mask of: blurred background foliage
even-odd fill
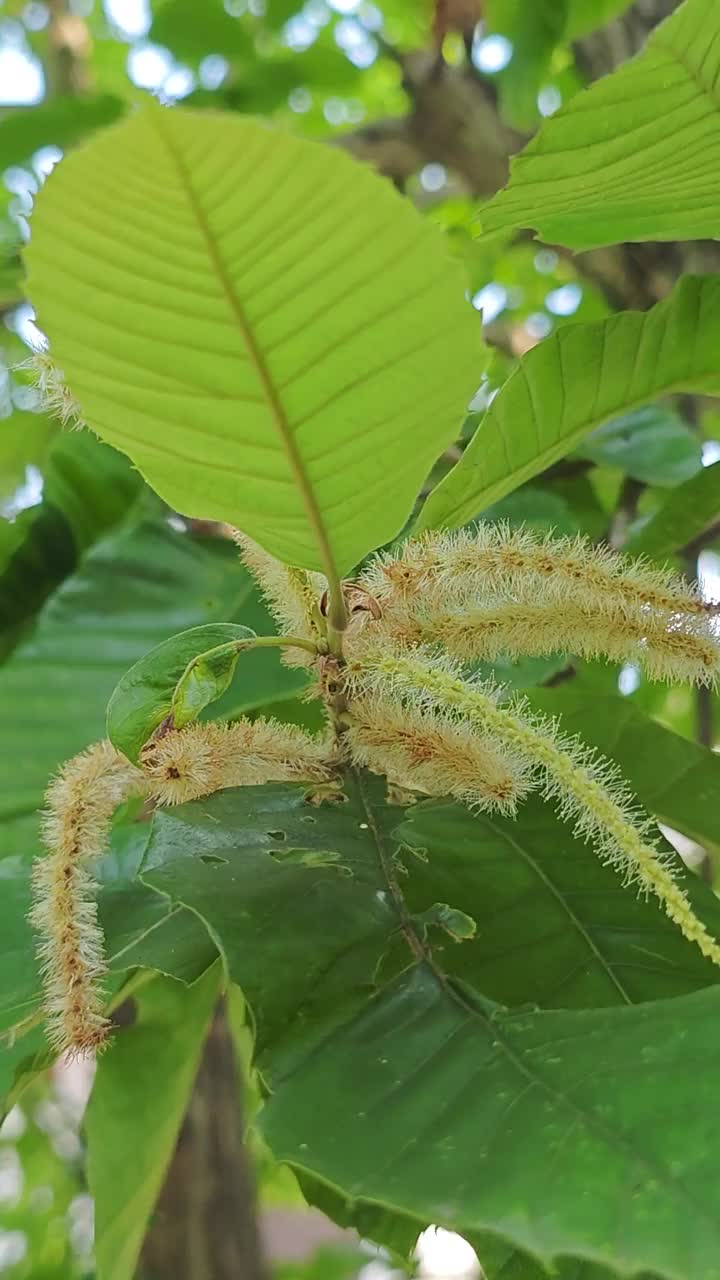
[[[104,705],[118,677],[151,646],[181,628],[212,620],[242,620],[252,626],[261,607],[218,534],[166,511],[124,459],[86,434],[68,432],[42,409],[23,363],[42,338],[23,293],[21,258],[35,194],[63,153],[129,111],[149,91],[166,103],[262,115],[289,129],[350,150],[379,168],[441,229],[467,270],[467,296],[494,354],[454,447],[435,467],[428,488],[448,472],[519,357],[562,325],[600,319],[620,306],[645,306],[667,293],[680,264],[667,249],[656,258],[579,255],[524,238],[473,238],[478,207],[504,180],[508,156],[602,66],[605,47],[595,36],[629,7],[623,0],[331,0],[0,0],[0,659],[0,754],[0,854],[26,859],[35,855],[36,811],[46,777],[59,761],[102,733]],[[720,597],[720,531],[717,476],[720,463],[720,416],[709,401],[677,397],[633,412],[594,431],[576,451],[482,515],[598,539],[659,556],[700,577],[708,597]],[[12,1112],[0,1135],[0,1272],[16,1280],[68,1280],[92,1273],[90,1214],[79,1133],[82,1106],[61,1081],[39,1078]],[[503,680],[527,689],[571,681],[575,700],[619,698],[681,737],[715,747],[720,720],[718,694],[647,684],[637,670],[563,659],[499,665]],[[256,713],[271,703],[275,714],[310,723],[313,712],[298,700],[299,678],[264,657],[244,670],[225,698],[222,714]],[[344,1280],[363,1266],[369,1278],[381,1265],[344,1246],[277,1267],[279,1280]],[[259,1153],[261,1194],[271,1206],[301,1200],[296,1186]],[[635,53],[636,27],[615,25],[609,45],[621,38],[621,55]],[[673,5],[638,5],[650,25]],[[699,860],[714,852],[711,839],[684,849]],[[439,1266],[453,1267],[449,1245]]]

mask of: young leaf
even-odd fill
[[[647,312],[623,312],[597,323],[566,326],[531,350],[518,365],[491,404],[460,461],[430,495],[419,516],[417,529],[461,525],[568,453],[587,432],[662,395],[680,391],[720,395],[720,374],[716,337],[720,323],[720,278],[685,276],[666,299]]]
[[[97,1280],[132,1280],[146,1228],[174,1148],[201,1057],[204,1040],[219,993],[221,978],[220,965],[216,965],[190,990],[168,979],[155,979],[137,1000],[137,1021],[117,1034],[108,1051],[100,1058],[86,1119],[89,1187],[95,1198],[97,1222]],[[128,1083],[132,1083],[132,1098],[128,1098]]]
[[[190,662],[213,648],[235,641],[252,640],[256,634],[246,627],[227,623],[218,623],[194,628],[171,637],[142,657],[121,679],[110,698],[107,711],[107,734],[114,746],[135,763],[138,759],[141,749],[158,726],[172,713],[176,688]],[[228,689],[240,653],[237,649],[224,655],[222,663],[211,666],[203,665],[200,681],[196,680],[188,694],[193,695],[191,708],[184,704],[182,709],[186,714],[173,716],[174,726],[179,728],[196,718],[200,711]]]
[[[59,165],[38,197],[28,258],[30,293],[57,362],[92,429],[128,453],[160,494],[182,513],[234,522],[280,559],[338,578],[368,551],[400,530],[431,463],[456,434],[463,409],[481,374],[477,320],[463,296],[462,269],[450,261],[440,237],[389,184],[339,151],[284,134],[255,120],[153,107],[106,132]]]
[[[534,227],[549,244],[562,244],[577,250],[628,241],[718,238],[720,234],[720,101],[716,92],[720,67],[720,9],[704,0],[685,0],[673,15],[653,31],[642,54],[579,94],[544,124],[537,135],[512,163],[510,183],[481,210],[482,231],[489,233],[516,227]]]

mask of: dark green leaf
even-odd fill
[[[263,1112],[263,1129],[277,1157],[312,1172],[353,1199],[413,1217],[419,1228],[434,1221],[472,1238],[487,1231],[516,1244],[548,1265],[563,1255],[591,1260],[628,1275],[649,1269],[670,1280],[714,1280],[720,1238],[717,1152],[720,1130],[715,1103],[716,1028],[720,997],[715,989],[635,1008],[552,1013],[509,1013],[487,1003],[467,987],[445,981],[432,965],[418,965],[380,992],[364,1009],[346,1014],[318,1040],[309,1035],[273,1081],[273,1092]]]
[[[530,1003],[545,1008],[579,1008],[636,1003],[684,994],[720,980],[720,971],[688,944],[656,903],[639,900],[614,870],[601,864],[594,851],[557,819],[551,805],[536,798],[523,805],[517,819],[474,815],[457,805],[419,805],[396,832],[412,848],[425,853],[427,861],[411,861],[402,887],[409,910],[426,913],[438,897],[459,908],[475,922],[475,934],[458,947],[445,938],[443,968],[475,985],[501,1003],[515,1006]],[[698,878],[682,867],[679,857],[676,869],[680,883],[715,937],[720,937],[720,903]]]

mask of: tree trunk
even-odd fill
[[[252,1174],[242,1140],[242,1103],[234,1050],[224,1011],[220,1005],[210,1031],[188,1110],[142,1253],[139,1275],[145,1280],[269,1280],[260,1249]]]

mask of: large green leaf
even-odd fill
[[[227,956],[230,972],[256,1007],[261,1045],[282,1033],[298,1006],[307,1012],[317,1004],[313,988],[322,976],[322,1001],[346,999],[354,987],[363,991],[396,930],[393,902],[388,897],[372,827],[392,836],[395,849],[404,850],[403,900],[418,929],[443,950],[443,968],[504,1003],[563,1007],[640,1002],[684,993],[718,981],[718,971],[682,938],[655,901],[642,901],[538,800],[525,806],[516,820],[473,816],[457,805],[420,806],[403,822],[401,812],[382,803],[382,784],[372,786],[373,824],[367,823],[366,796],[352,792],[349,805],[316,811],[304,803],[302,788],[279,785],[242,789],[157,814],[142,879],[204,917]],[[709,889],[677,861],[677,873],[702,918],[720,935],[720,908]]]
[[[715,526],[720,514],[720,463],[716,462],[702,470],[668,496],[656,512],[631,534],[623,548],[631,555],[646,555],[654,559],[664,561]]]
[[[220,990],[221,971],[218,964],[190,989],[166,979],[155,979],[137,1000],[137,1016],[132,1026],[117,1033],[109,1050],[100,1059],[86,1119],[89,1187],[95,1199],[97,1236],[96,1257],[98,1280],[132,1280],[145,1231],[173,1151],[197,1071],[206,1034]]]
[[[221,540],[196,538],[173,531],[164,520],[150,520],[106,538],[89,553],[81,566],[46,604],[33,635],[18,647],[0,673],[3,719],[0,731],[0,853],[33,851],[36,840],[36,811],[51,773],[63,760],[105,734],[105,706],[121,675],[149,650],[178,631],[212,621],[238,620],[260,632],[272,631],[272,625],[233,546]],[[289,696],[303,685],[304,677],[281,666],[277,655],[249,653],[239,668],[229,694],[235,713]]]
[[[482,371],[477,319],[464,299],[461,267],[450,262],[440,236],[387,183],[338,150],[303,141],[249,119],[155,107],[100,135],[57,167],[38,198],[28,256],[30,293],[54,355],[89,422],[102,436],[128,453],[160,494],[178,511],[235,522],[280,558],[306,567],[344,573],[369,549],[397,533],[434,458],[456,434],[463,408]]]
[[[549,1265],[563,1255],[596,1261],[626,1276],[648,1268],[669,1280],[715,1279],[720,1241],[717,1146],[720,1139],[713,1069],[718,1060],[717,1022],[720,998],[716,990],[627,1009],[512,1014],[488,1003],[467,987],[448,981],[430,964],[416,966],[383,990],[363,1009],[338,1022],[318,1041],[309,1037],[273,1082],[273,1093],[263,1113],[263,1130],[276,1156],[340,1189],[358,1206],[368,1203],[414,1217],[420,1227],[432,1221],[449,1225],[471,1239],[487,1231],[516,1244]]]
[[[720,329],[720,278],[686,276],[664,301],[648,312],[624,312],[597,323],[565,326],[530,351],[519,363],[490,406],[461,459],[429,497],[418,518],[419,529],[462,524],[569,452],[589,431],[619,415],[638,408],[659,396],[681,391],[720,395],[720,359],[717,352]]]
[[[575,97],[541,127],[539,133],[512,163],[510,183],[482,209],[481,220],[485,232],[533,226],[548,243],[583,249],[625,241],[717,238],[720,234],[720,101],[717,90],[720,73],[720,10],[703,0],[686,0],[674,14],[651,34],[645,52]]]
[[[487,977],[521,1000],[524,961],[526,995],[533,1001],[540,993],[535,967],[556,964],[555,942],[533,930],[531,946],[508,911],[508,954],[500,956],[492,917],[503,897],[493,883],[506,874],[508,897],[534,893],[540,922],[554,893],[569,932],[567,969],[581,960],[587,992],[607,1002],[633,999],[640,993],[688,989],[657,961],[659,910],[631,895],[616,915],[619,885],[608,892],[589,849],[574,854],[593,870],[578,894],[582,868],[564,868],[546,832],[529,837],[518,822],[522,850],[513,849],[511,821],[499,832],[478,821],[475,841],[461,821],[444,829],[440,809],[412,813],[409,827],[394,831],[401,814],[382,803],[382,784],[361,782],[345,806],[321,810],[303,803],[300,788],[272,786],[225,793],[157,815],[142,878],[203,915],[249,1000],[258,1034],[259,1064],[272,1090],[262,1125],[275,1154],[321,1182],[359,1213],[364,1207],[393,1211],[421,1226],[432,1220],[477,1237],[487,1230],[548,1261],[561,1254],[595,1258],[629,1272],[650,1266],[675,1280],[710,1274],[720,1230],[698,1187],[714,1178],[710,1146],[700,1139],[713,1085],[695,1092],[691,1063],[714,1050],[712,991],[700,1017],[695,997],[608,1011],[510,1014],[480,998],[454,971],[459,964],[467,979]],[[667,1126],[651,1125],[671,1071],[685,1072],[682,1103]],[[456,943],[446,927],[473,906],[477,912],[479,943]],[[416,823],[430,862],[397,853]],[[448,911],[422,909],[437,889],[447,892]],[[609,955],[622,975],[623,994],[608,974]],[[382,1237],[381,1213],[372,1229]],[[502,960],[515,977],[502,977]]]

